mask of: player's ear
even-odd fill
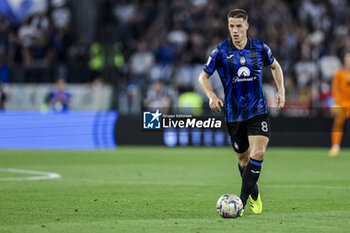
[[[246,27],[247,31],[249,28],[249,24],[250,23],[246,22]]]

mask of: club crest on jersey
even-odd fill
[[[242,66],[246,64],[246,60],[244,56],[241,56],[240,59],[240,63]]]

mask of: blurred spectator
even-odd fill
[[[21,42],[15,30],[14,29],[10,31],[8,37],[8,60],[11,67],[17,64],[22,64],[23,62],[23,51],[22,47]]]
[[[182,64],[175,70],[174,81],[176,86],[180,93],[181,91],[182,93],[182,89],[186,89],[193,86],[193,82],[195,75],[193,72],[193,66],[192,68],[191,64]]]
[[[67,6],[66,0],[51,0],[51,4],[53,8],[51,15],[52,24],[52,28],[50,36],[50,42],[53,48],[54,53],[56,62],[58,67],[57,66],[58,77],[67,77],[67,64],[68,56],[67,58],[69,47],[72,42],[72,38],[70,33],[71,15],[70,9]]]
[[[51,110],[58,112],[64,112],[69,110],[70,102],[72,96],[71,95],[69,92],[70,91],[67,91],[65,86],[66,84],[65,80],[63,78],[59,78],[56,83],[56,87],[49,95],[49,105]]]
[[[159,80],[155,81],[154,81],[147,91],[146,98],[144,101],[144,106],[148,109],[152,109],[159,108],[164,109],[163,112],[167,112],[172,105],[172,103],[174,100],[174,95],[172,92],[172,90],[166,87],[163,81]]]
[[[113,45],[113,62],[114,66],[118,68],[118,69],[122,69],[124,67],[125,63],[125,58],[123,52],[123,45],[119,42],[118,42]]]
[[[19,29],[18,33],[19,39],[23,47],[24,55],[25,60],[24,60],[26,67],[47,67],[50,65],[52,56],[51,50],[48,38],[49,26],[49,20],[46,15],[42,15],[36,14],[38,15],[33,15],[27,18],[24,23]]]
[[[36,14],[44,14],[46,13],[48,9],[48,5],[49,1],[47,0],[36,0],[32,2],[34,3],[33,4],[29,4],[27,5],[31,7],[28,9],[27,10],[27,16],[33,15]],[[22,1],[25,2],[29,2],[27,1]]]
[[[6,48],[7,44],[8,30],[8,25],[1,16],[0,14],[0,53],[5,53]]]
[[[89,45],[88,43],[85,39],[84,37],[79,37],[71,47],[69,48],[68,53],[69,57],[68,59],[69,63],[70,63],[75,66],[77,65],[81,65],[88,64],[89,62],[89,51],[91,54],[91,59],[95,57],[95,54],[99,53],[98,52],[99,48],[95,49],[93,44],[89,49]],[[93,65],[93,67],[97,67],[95,68],[99,70],[104,66],[99,65]]]
[[[158,63],[158,64],[153,67],[152,68],[150,74],[150,78],[152,82],[159,80],[163,80],[161,81],[165,83],[170,83],[173,73],[173,68],[171,65],[167,65]]]
[[[321,73],[322,76],[321,77],[328,81],[331,81],[334,75],[335,71],[339,69],[340,68],[342,64],[340,59],[336,55],[335,47],[333,46],[332,46],[328,54],[321,57],[319,61],[319,66]]]
[[[101,44],[102,43],[95,42],[90,47],[90,51],[89,49],[90,56],[89,67],[96,75],[93,76],[99,76],[99,75],[102,71],[105,65],[105,52]]]
[[[168,34],[168,38],[169,42],[170,42],[178,47],[180,47],[184,46],[185,42],[186,44],[188,40],[188,35],[183,29],[183,25],[182,27],[181,22],[176,22],[173,30]]]
[[[7,83],[10,81],[10,71],[9,67],[7,63],[5,54],[2,54],[1,50],[0,52],[0,82]]]
[[[128,82],[126,78],[124,78],[120,80],[119,85],[120,89],[117,95],[118,109],[119,113],[123,115],[131,114],[135,115],[140,113],[141,112],[142,104],[142,100],[141,91],[139,86],[132,82]]]
[[[266,98],[267,102],[269,108],[276,108],[278,107],[276,101],[275,102],[277,91],[275,87],[276,87],[273,79],[268,83],[264,83],[262,87]]]
[[[53,9],[51,14],[53,25],[56,28],[60,30],[67,31],[69,28],[71,17],[71,13],[69,9],[66,4],[66,0],[51,0]]]
[[[189,89],[189,90],[179,95],[178,102],[179,112],[185,114],[189,114],[197,116],[201,115],[203,111],[203,100],[201,96],[197,93]]]
[[[169,64],[173,62],[174,62],[176,55],[176,48],[170,43],[165,42],[158,48],[157,53],[157,61],[162,64],[165,65]]]
[[[320,86],[320,106],[325,109],[324,111],[328,112],[328,109],[334,104],[334,100],[332,94],[331,87],[330,83],[326,80],[322,80]]]
[[[311,83],[317,78],[317,67],[316,63],[312,60],[311,59],[310,51],[308,47],[305,46],[305,50],[302,55],[302,60],[298,61],[295,65],[295,72],[296,76],[297,84],[299,88],[302,88]]]
[[[29,4],[30,1],[19,1],[18,4],[19,9],[12,9],[13,4],[5,11],[0,11],[5,20],[0,15],[0,52],[3,48],[7,56],[6,60],[11,72],[11,81],[16,82],[47,82],[55,80],[57,76],[52,73],[52,69],[58,72],[58,76],[67,76],[67,64],[69,61],[67,58],[67,52],[70,46],[74,41],[70,38],[71,12],[66,3],[66,0],[37,0]],[[53,11],[47,11],[51,5]],[[3,37],[3,30],[7,35]],[[3,22],[8,22],[8,25]]]
[[[141,82],[147,79],[151,68],[154,64],[154,56],[147,48],[147,44],[143,41],[142,41],[138,43],[137,50],[131,57],[130,60],[130,69],[132,76],[132,80],[136,81],[137,82]]]
[[[296,86],[292,76],[290,74],[289,76],[285,76],[285,87],[286,99],[287,99],[291,101],[296,101],[298,97],[298,88]]]

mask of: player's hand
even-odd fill
[[[221,112],[220,104],[221,106],[222,107],[223,107],[223,103],[221,99],[220,99],[216,96],[211,96],[213,97],[209,98],[209,106],[212,111],[217,112]]]
[[[280,90],[279,90],[276,95],[276,101],[278,104],[278,111],[281,111],[283,108],[285,104],[285,93],[284,89]]]

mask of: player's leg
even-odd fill
[[[238,165],[241,176],[243,176],[243,175],[245,168],[249,162],[250,156],[250,149],[248,136],[248,132],[246,122],[234,122],[230,123],[227,123],[227,126],[231,141],[232,146],[237,155],[238,159]],[[254,189],[253,187],[253,192],[258,194],[258,186],[256,183]],[[242,216],[244,211],[243,209],[240,216]]]
[[[244,171],[244,169],[247,165],[249,161],[250,155],[250,148],[247,148],[249,149],[242,153],[235,153],[237,154],[238,162],[238,167],[241,174],[241,177]]]
[[[252,210],[255,214],[260,214],[262,212],[263,206],[260,194],[257,188],[257,192],[250,195],[248,199],[249,200],[249,204]],[[263,146],[264,150],[263,148],[264,152],[266,148],[268,142],[266,142],[266,146]],[[263,160],[264,154],[261,159]],[[259,137],[263,137],[265,136],[261,136]],[[258,159],[260,158],[256,158],[254,159]],[[255,143],[252,144],[256,145]],[[255,151],[254,154],[256,154]],[[250,139],[252,139],[251,137]],[[265,144],[264,142],[263,144]],[[261,173],[261,170],[260,171]]]
[[[228,132],[230,136],[232,146],[237,155],[238,159],[238,167],[241,174],[241,176],[244,170],[249,161],[250,152],[249,145],[248,136],[245,122],[231,122],[233,123],[228,122],[227,124]]]
[[[245,168],[249,162],[250,158],[251,149],[250,148],[252,147],[249,147],[248,150],[242,153],[235,153],[237,154],[238,162],[238,166],[241,177],[242,177],[244,172]],[[258,184],[256,184],[251,194],[252,198],[256,200],[258,197],[259,193],[258,188]]]
[[[332,146],[330,150],[329,151],[329,156],[331,156],[333,157],[338,155],[340,151],[340,145],[343,134],[343,129],[345,121],[346,121],[347,113],[345,108],[338,108],[333,110],[334,120],[332,131]]]
[[[249,142],[251,146],[250,160],[246,167],[242,177],[242,184],[241,193],[240,197],[244,205],[246,204],[248,199],[249,195],[253,193],[255,186],[258,181],[260,175],[261,169],[262,164],[269,138],[265,136],[258,135],[256,136],[249,136]],[[259,198],[259,192],[258,195],[254,197],[255,201]]]
[[[251,206],[254,213],[260,213],[262,210],[262,203],[260,197],[259,190],[254,194],[254,188],[258,180],[260,175],[262,162],[264,157],[266,148],[269,140],[270,134],[270,123],[268,113],[263,115],[259,115],[247,121],[247,129],[248,139],[250,147],[250,159],[244,171],[242,178],[241,199],[244,205],[245,205],[250,194],[251,194],[251,199],[256,206]]]
[[[235,122],[231,123],[227,123],[228,131],[230,135],[231,141],[232,146],[237,155],[238,161],[238,165],[239,171],[242,177],[244,170],[248,163],[250,158],[250,149],[247,131],[246,124],[245,122]]]

